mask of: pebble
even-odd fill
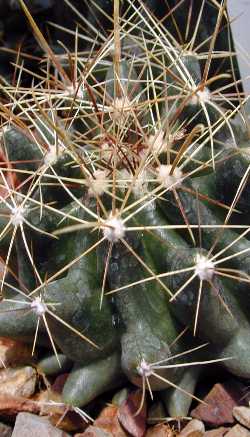
[[[20,341],[8,338],[0,337],[0,368],[4,368],[4,366],[11,366],[25,364],[30,361],[32,349],[32,347]],[[0,268],[1,270],[1,263]],[[0,274],[1,276],[1,271]]]
[[[233,426],[229,432],[227,433],[226,433],[224,437],[250,437],[250,432],[245,428],[238,424],[234,426]]]
[[[206,431],[204,437],[224,437],[225,435],[229,430],[229,428],[223,427],[219,427],[219,428],[212,430]]]
[[[145,437],[173,437],[176,435],[171,429],[168,425],[162,424],[157,424],[159,425],[155,425],[155,426],[148,429]]]
[[[205,433],[205,429],[204,425],[200,420],[194,419],[193,419],[184,427],[179,435],[179,437],[203,437]]]
[[[147,409],[145,400],[141,411],[137,414],[136,414],[140,405],[142,394],[141,390],[139,388],[137,391],[131,392],[126,400],[122,403],[118,409],[117,415],[119,422],[124,430],[130,435],[134,437],[144,437],[146,430],[146,413]]]
[[[19,413],[17,416],[13,432],[12,437],[26,437],[30,436],[49,437],[71,437],[66,433],[64,431],[59,429],[52,426],[48,419],[44,417],[40,417],[29,413]]]
[[[114,405],[107,405],[101,412],[97,419],[95,420],[93,425],[104,430],[105,431],[117,437],[126,437],[127,433],[123,430],[118,420],[117,414],[118,410],[118,407]]]
[[[80,434],[76,434],[75,437],[114,437],[114,434],[103,430],[103,429],[100,428],[95,426],[89,426],[85,432]],[[16,437],[18,437],[17,435]],[[40,435],[39,437],[41,437]]]
[[[36,383],[37,374],[35,368],[28,366],[24,367],[18,368],[9,368],[0,370],[0,395],[10,395],[16,397],[20,396],[27,398],[34,394]]]
[[[242,406],[238,406],[233,408],[233,415],[238,422],[242,425],[250,429],[250,408],[248,407]]]
[[[226,424],[234,424],[235,420],[232,413],[233,408],[238,405],[243,394],[242,389],[242,385],[238,383],[237,384],[234,380],[227,383],[221,384],[219,383],[215,384],[208,394],[204,399],[206,404],[199,404],[195,409],[191,411],[191,416],[202,421],[207,424],[212,428]]]

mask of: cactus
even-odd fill
[[[75,31],[75,50],[56,56],[39,30],[24,2],[20,0],[20,4],[47,59],[47,67],[34,74],[34,86],[28,90],[22,84],[22,65],[18,86],[0,85],[8,102],[0,108],[3,119],[1,141],[2,154],[7,164],[1,166],[2,188],[0,211],[1,253],[4,263],[1,285],[0,334],[33,343],[33,353],[37,344],[51,349],[55,356],[43,358],[38,366],[49,374],[56,373],[55,365],[73,367],[62,394],[65,403],[78,407],[84,406],[105,390],[117,386],[126,378],[145,392],[162,391],[170,410],[187,412],[188,405],[186,386],[195,387],[192,370],[190,384],[183,373],[187,366],[219,362],[232,373],[243,378],[250,378],[249,259],[249,189],[248,182],[249,164],[247,143],[235,126],[244,103],[231,100],[216,83],[228,79],[224,92],[231,85],[229,72],[209,75],[216,54],[214,43],[226,13],[222,6],[218,9],[214,32],[204,66],[204,54],[194,49],[195,41],[181,45],[167,27],[153,15],[144,3],[124,2],[123,17],[119,0],[114,0],[113,31],[105,41],[97,32],[89,58],[77,50],[79,37],[91,41],[80,28]],[[109,19],[101,2],[95,3],[98,20]],[[183,407],[177,408],[173,390],[184,395]],[[18,181],[12,186],[5,177],[8,169]],[[91,33],[95,31],[92,18],[89,23]],[[208,350],[201,348],[204,342],[210,342]],[[224,52],[225,60],[232,55]]]

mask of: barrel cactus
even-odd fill
[[[225,8],[214,3],[215,13],[214,34],[210,37],[208,55],[195,49],[195,37],[181,44],[167,26],[152,13],[145,2],[95,2],[93,6],[100,22],[112,15],[113,29],[105,39],[89,18],[89,33],[80,26],[75,30],[75,49],[57,56],[38,28],[24,2],[19,2],[46,56],[38,73],[34,73],[30,89],[22,84],[23,64],[19,65],[19,78],[15,87],[4,79],[0,85],[3,98],[1,105],[1,153],[4,158],[1,168],[0,253],[4,264],[1,283],[0,335],[20,339],[33,344],[33,353],[37,345],[53,350],[53,355],[41,359],[40,366],[48,375],[60,367],[72,368],[61,397],[66,404],[82,407],[104,391],[120,384],[126,378],[145,392],[163,391],[168,399],[170,412],[187,413],[173,408],[172,389],[185,395],[200,372],[187,372],[192,364],[218,361],[233,374],[245,378],[250,378],[249,259],[249,154],[246,112],[242,112],[245,103],[240,94],[232,98],[226,94],[234,79],[233,70],[215,73],[211,66],[216,58],[215,41],[226,14]],[[201,11],[196,29],[207,34]],[[87,52],[77,51],[80,39],[86,41]],[[230,51],[222,54],[226,61],[232,57]],[[78,18],[87,26],[87,19],[80,14]],[[96,38],[89,38],[90,32],[96,32]],[[224,80],[228,81],[226,85],[215,87]]]

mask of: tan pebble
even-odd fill
[[[0,370],[0,395],[22,396],[27,398],[34,394],[37,378],[37,374],[34,368],[29,366],[24,367],[16,368],[8,368]]]
[[[179,437],[203,437],[205,433],[205,428],[203,422],[197,419],[193,419],[185,426],[179,435]]]
[[[223,427],[219,427],[219,428],[212,430],[206,431],[204,437],[224,437],[225,435],[229,430],[229,428]]]
[[[245,406],[238,406],[233,408],[233,415],[238,422],[249,429],[250,429],[250,408]]]
[[[227,433],[226,433],[224,437],[250,437],[250,432],[245,428],[238,424],[231,428],[231,430]]]
[[[168,425],[162,424],[158,424],[153,427],[149,428],[146,433],[146,436],[144,437],[174,437],[175,434],[174,433]]]
[[[90,425],[85,432],[81,434],[78,434],[79,437],[113,437],[114,435],[98,427]]]
[[[0,368],[4,368],[4,366],[11,366],[28,362],[30,362],[32,349],[30,345],[27,345],[20,341],[15,340],[8,338],[0,337]],[[0,277],[1,275],[1,261],[0,263]]]

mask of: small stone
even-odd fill
[[[51,424],[67,432],[77,432],[83,431],[87,428],[88,424],[81,418],[79,414],[74,411],[68,411],[68,406],[64,404],[61,397],[59,393],[53,392],[51,388],[37,393],[31,398],[40,407],[39,416],[45,416],[50,420]]]
[[[200,404],[191,412],[191,416],[200,420],[208,424],[212,427],[218,426],[226,424],[234,424],[233,409],[234,407],[240,404],[240,400],[243,395],[243,386],[235,381],[231,381],[227,384],[215,384],[204,400],[206,404]]]
[[[32,347],[20,341],[11,339],[10,338],[0,337],[0,368],[16,365],[24,364],[30,362],[31,358]],[[1,262],[0,264],[0,277],[1,275]]]
[[[29,366],[19,368],[12,368],[2,369],[0,372],[0,395],[20,396],[27,398],[34,394],[36,384],[37,374],[35,369]]]
[[[64,386],[69,374],[68,373],[65,373],[58,375],[53,383],[51,389],[52,387],[53,392],[60,394],[62,393],[63,389]]]
[[[200,420],[194,419],[193,419],[184,427],[179,435],[179,437],[203,437],[205,433],[205,429],[204,425]]]
[[[12,428],[9,426],[5,424],[0,422],[0,436],[3,437],[11,437],[12,433]]]
[[[75,437],[114,437],[114,434],[113,434],[102,429],[98,427],[90,425],[85,432],[80,434],[76,434]],[[16,437],[18,437],[17,435]]]
[[[95,421],[93,425],[117,437],[126,437],[127,435],[123,430],[118,420],[117,414],[118,412],[118,407],[114,405],[109,405],[103,409],[101,413]]]
[[[28,413],[19,413],[16,420],[15,426],[13,432],[12,437],[26,437],[30,436],[49,437],[70,437],[68,434],[61,430],[52,426],[48,419],[41,417]]]
[[[158,424],[148,429],[145,437],[174,437],[175,434],[174,433],[170,426],[165,424]]]
[[[1,417],[12,418],[18,414],[20,412],[27,412],[35,414],[40,414],[41,408],[40,404],[30,399],[18,396],[14,396],[3,394],[5,395],[0,395],[0,415]]]
[[[250,437],[250,432],[245,428],[238,424],[231,428],[231,429],[227,434],[226,432],[225,437]]]
[[[238,422],[242,425],[250,429],[250,408],[248,407],[242,406],[238,406],[233,408],[233,415]]]
[[[213,430],[207,431],[205,433],[204,437],[224,437],[225,435],[229,430],[229,428],[224,427],[220,427],[218,428]]]
[[[140,412],[138,414],[138,410],[140,406],[142,395],[142,391],[139,389],[134,392],[130,393],[128,397],[121,405],[118,409],[118,419],[125,431],[134,437],[144,437],[146,430],[146,403],[144,400],[143,406]]]

